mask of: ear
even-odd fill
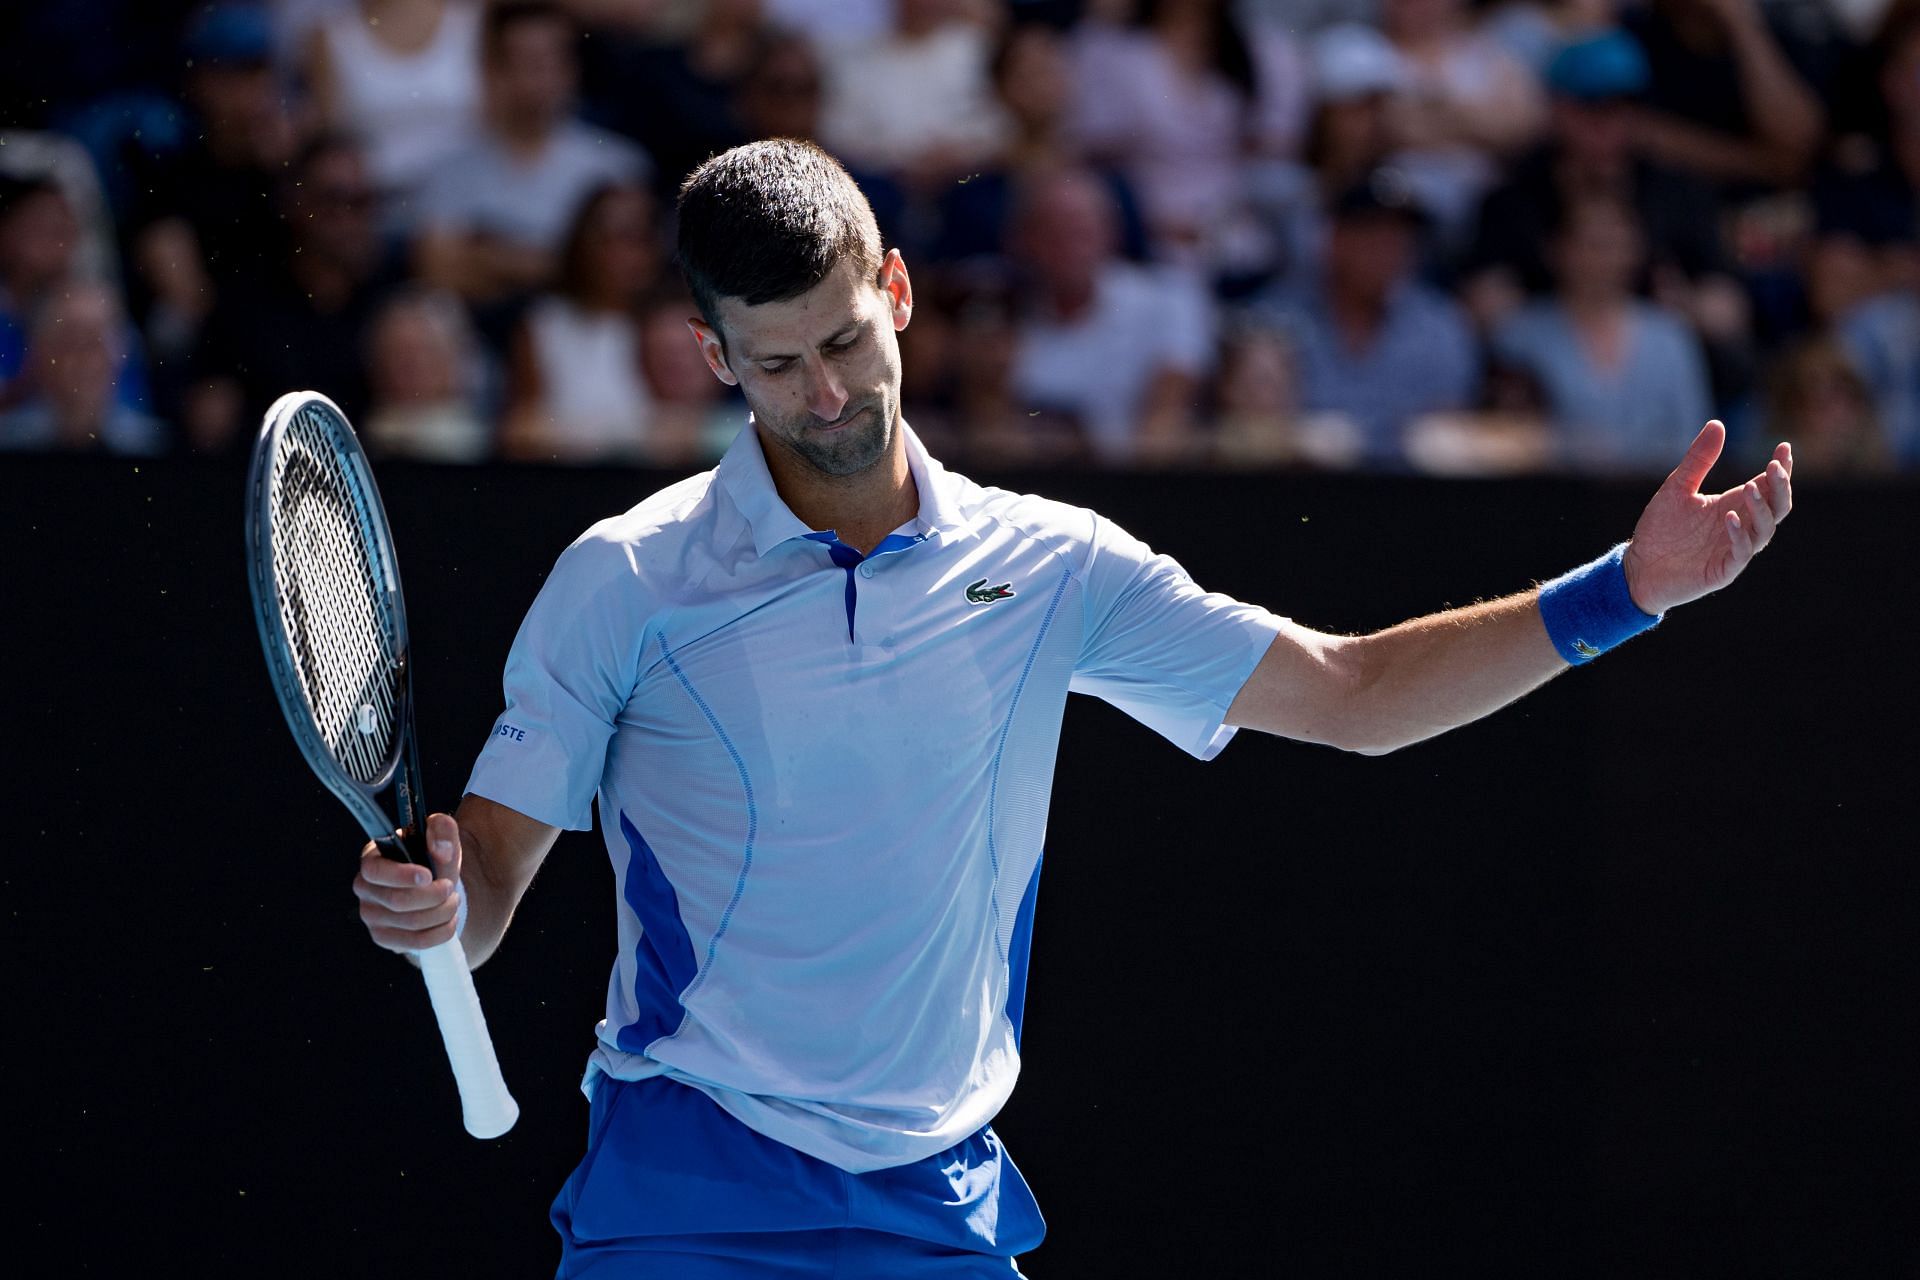
[[[701,319],[689,317],[686,322],[709,368],[722,383],[732,387],[738,385],[738,379],[730,370],[723,341],[717,332]]]
[[[892,326],[897,331],[903,331],[909,323],[913,307],[912,285],[903,258],[897,249],[889,250],[879,269],[876,282],[883,293],[887,295],[890,303]]]

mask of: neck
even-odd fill
[[[525,160],[538,159],[555,128],[549,122],[508,118],[503,115],[496,118],[494,125],[495,136],[506,151],[517,159]]]
[[[866,554],[896,528],[913,518],[919,510],[919,493],[906,459],[903,424],[897,421],[891,448],[874,466],[853,476],[827,476],[794,456],[779,441],[770,442],[764,433],[759,438],[777,492],[793,513],[812,530],[834,530],[841,541]]]
[[[1338,330],[1348,337],[1370,337],[1383,321],[1388,305],[1388,294],[1364,294],[1334,289],[1327,294],[1327,306]]]
[[[1610,291],[1588,290],[1568,290],[1561,295],[1562,306],[1570,317],[1577,323],[1595,323],[1609,320],[1625,309],[1626,295]]]

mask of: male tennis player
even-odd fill
[[[737,148],[700,166],[680,194],[679,256],[702,315],[690,325],[714,374],[743,391],[753,418],[720,464],[594,526],[562,554],[519,631],[505,667],[506,703],[455,815],[429,821],[439,876],[366,852],[355,886],[374,941],[402,953],[441,943],[459,926],[474,963],[490,955],[559,828],[588,829],[595,799],[616,876],[619,949],[586,1078],[591,1118],[587,1154],[553,1204],[564,1277],[1007,1277],[1044,1231],[1033,1197],[989,1125],[1017,1077],[1027,946],[1062,708],[1069,690],[1100,695],[1200,759],[1218,754],[1239,726],[1377,754],[1479,718],[1738,576],[1791,508],[1787,445],[1751,483],[1709,499],[1697,492],[1724,439],[1709,423],[1645,510],[1628,545],[1545,587],[1358,637],[1331,636],[1197,587],[1179,567],[1088,510],[977,486],[928,457],[902,417],[898,334],[914,303],[901,255],[882,251],[868,203],[837,163],[810,145],[777,140]]]

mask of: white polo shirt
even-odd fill
[[[1070,690],[1101,696],[1199,758],[1212,758],[1233,735],[1223,715],[1279,628],[1276,615],[1199,589],[1179,566],[1086,509],[979,486],[941,467],[905,432],[920,513],[866,557],[805,526],[777,496],[754,430],[747,428],[720,464],[596,525],[563,553],[524,621],[506,664],[506,706],[466,788],[548,824],[586,830],[596,796],[617,885],[619,953],[587,1078],[668,1075],[700,1089],[749,1127],[852,1173],[913,1162],[945,1149],[988,1124],[1010,1094],[1017,1074],[1019,989],[1064,701]]]

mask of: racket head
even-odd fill
[[[418,826],[413,778],[412,733],[407,630],[400,579],[385,511],[367,459],[345,415],[327,396],[306,390],[283,395],[266,414],[251,458],[246,505],[246,538],[250,585],[256,621],[276,696],[302,755],[326,787],[352,811],[370,837],[384,842]],[[398,776],[402,812],[397,828],[372,799]]]

